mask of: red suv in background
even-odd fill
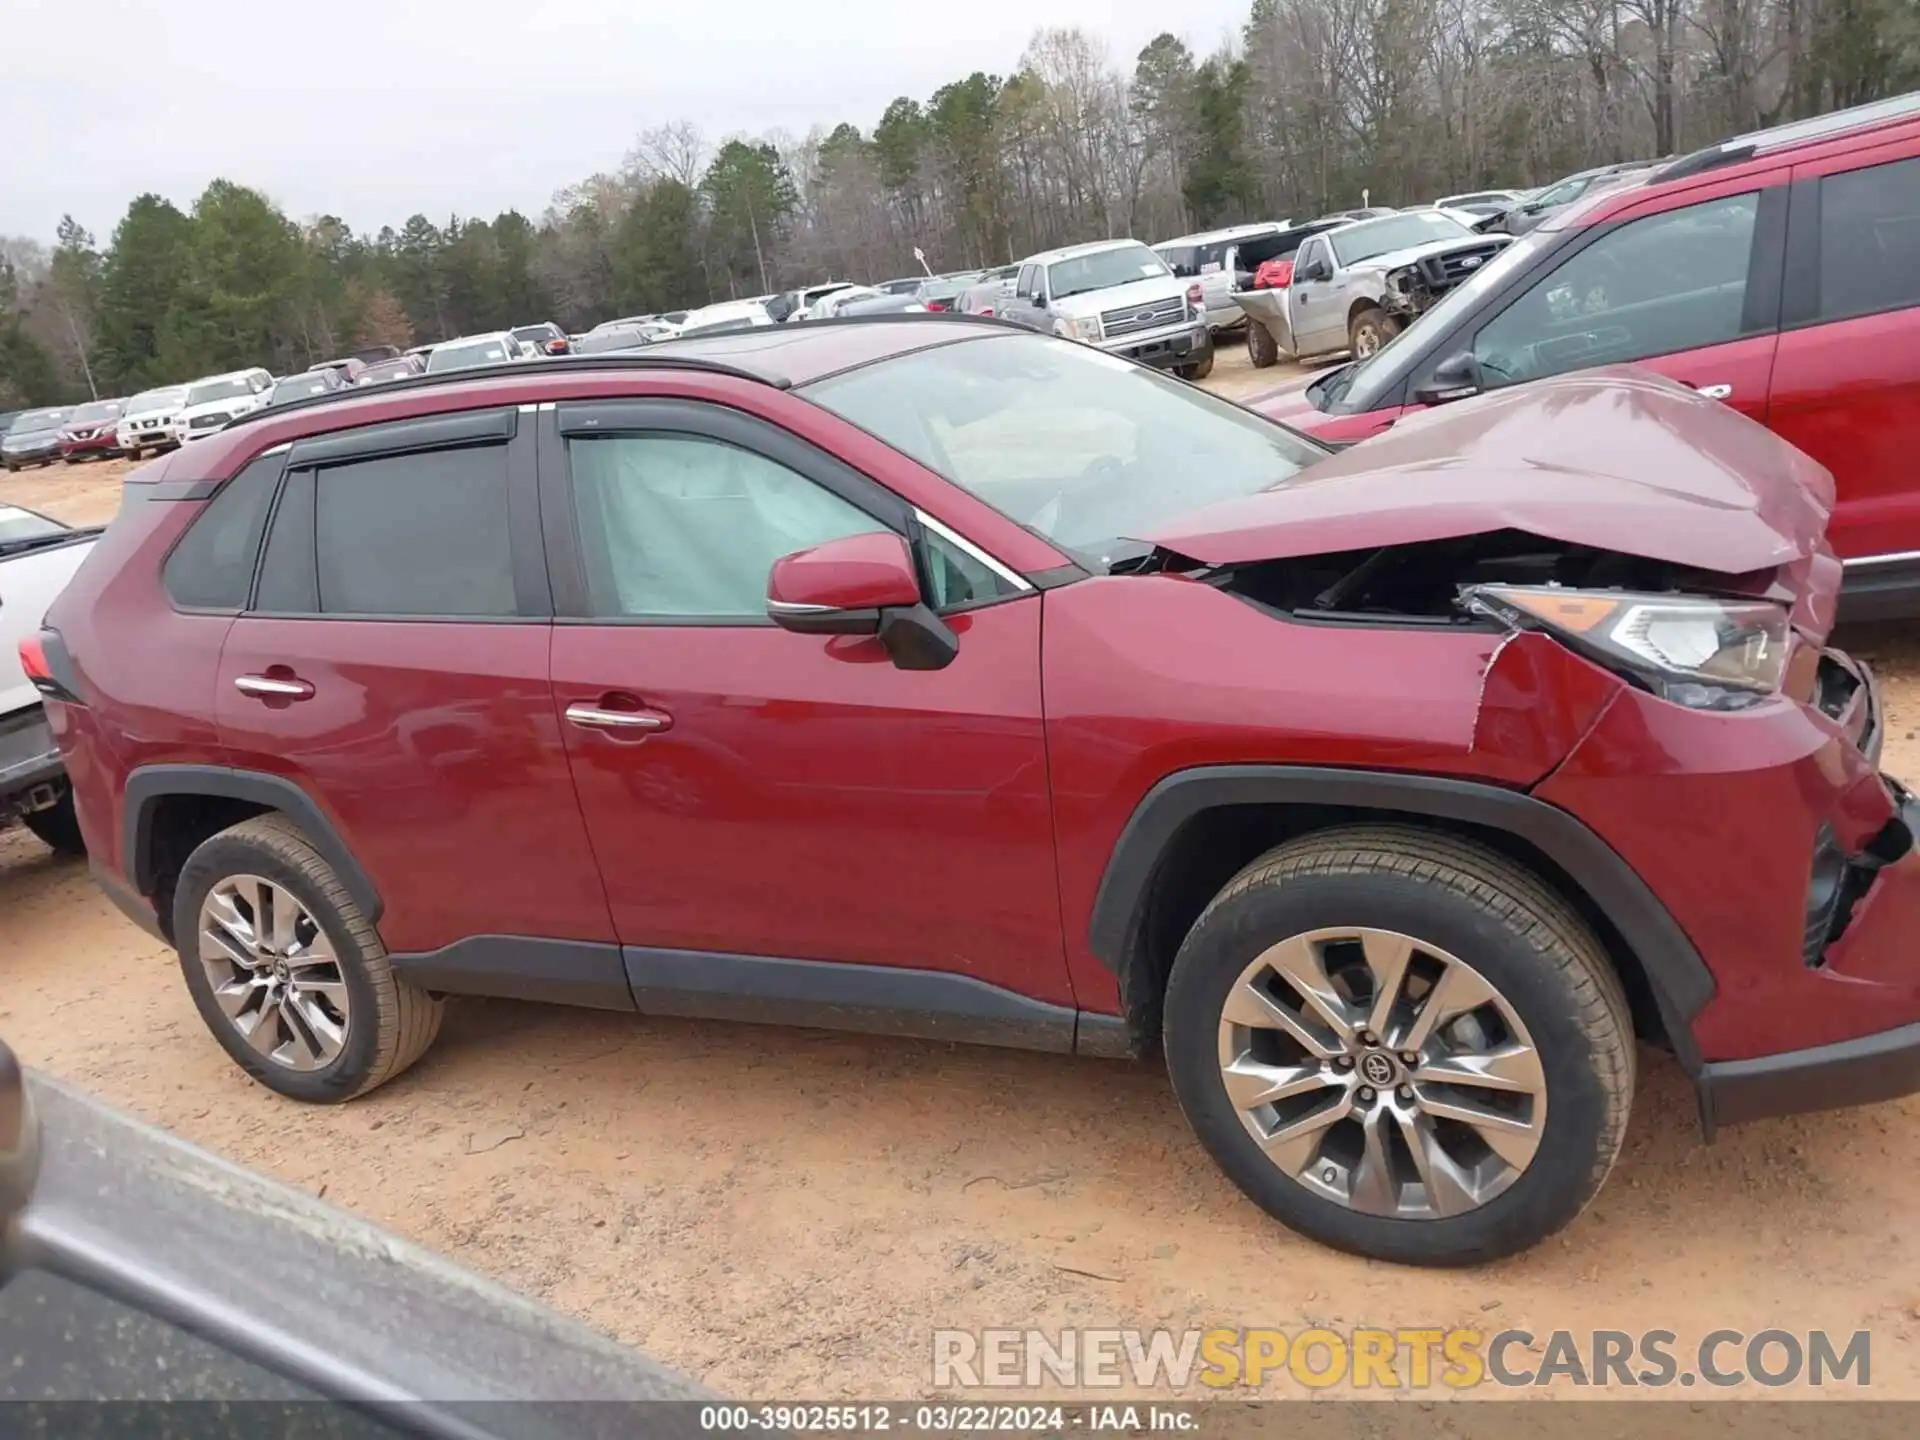
[[[129,915],[171,940],[205,1023],[249,1075],[298,1100],[344,1101],[399,1074],[433,1041],[447,994],[511,996],[662,1014],[830,1026],[1118,1057],[1163,1047],[1180,1102],[1209,1153],[1270,1214],[1331,1244],[1393,1260],[1458,1264],[1520,1250],[1567,1223],[1594,1194],[1622,1144],[1640,1037],[1669,1047],[1697,1088],[1704,1127],[1920,1088],[1920,866],[1908,793],[1875,770],[1883,723],[1871,676],[1824,644],[1841,570],[1822,540],[1832,486],[1822,470],[1745,418],[1655,377],[1606,371],[1456,405],[1338,456],[1182,381],[998,321],[900,316],[714,336],[613,356],[430,377],[261,412],[134,474],[121,512],[24,651],[62,749],[97,877]]]
[[[1920,400],[1920,95],[1911,95],[1755,134],[1688,156],[1553,216],[1439,303],[1375,358],[1299,381],[1249,403],[1261,412],[1332,443],[1361,441],[1425,407],[1594,365],[1632,361],[1722,400],[1772,429],[1833,471],[1839,491],[1829,538],[1847,564],[1845,612],[1850,619],[1920,615]]]

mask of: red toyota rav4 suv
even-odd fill
[[[1326,1242],[1398,1261],[1467,1262],[1523,1248],[1568,1222],[1594,1194],[1623,1140],[1640,1036],[1667,1045],[1697,1085],[1705,1127],[1920,1088],[1920,871],[1906,791],[1875,772],[1882,725],[1870,676],[1823,645],[1840,573],[1822,539],[1830,478],[1759,425],[1656,377],[1601,372],[1455,406],[1338,457],[1206,392],[1086,347],[990,321],[899,317],[727,334],[616,356],[433,377],[262,412],[135,474],[121,512],[29,646],[101,881],[131,915],[170,938],[207,1025],[249,1075],[297,1100],[343,1101],[393,1077],[427,1049],[447,994],[518,996],[651,1013],[836,1026],[1112,1056],[1163,1045],[1180,1101],[1209,1152],[1271,1214]]]
[[[1844,610],[1849,619],[1920,615],[1920,330],[1920,95],[1910,95],[1729,141],[1566,209],[1513,245],[1370,360],[1291,384],[1251,403],[1256,410],[1333,443],[1364,440],[1423,407],[1590,366],[1632,361],[1687,384],[1761,421],[1832,471],[1839,487],[1830,540],[1847,565]]]

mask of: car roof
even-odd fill
[[[1076,244],[1036,253],[1019,263],[1023,264],[1047,265],[1063,260],[1130,246],[1147,247],[1137,240],[1122,237],[1113,239]]]
[[[1169,246],[1206,244],[1253,235],[1285,232],[1291,224],[1287,221],[1249,223],[1185,235],[1159,242],[1152,246],[1156,251]]]
[[[259,453],[263,431],[279,444],[368,424],[532,401],[569,388],[601,398],[618,398],[620,372],[722,375],[787,389],[872,363],[953,343],[1007,335],[1038,337],[1034,329],[991,317],[910,313],[831,318],[790,326],[776,325],[656,342],[639,351],[551,357],[538,365],[511,362],[417,375],[369,388],[351,387],[246,415],[193,447],[193,465],[208,464],[207,473],[225,475],[227,458],[238,462]]]

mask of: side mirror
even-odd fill
[[[1425,381],[1414,388],[1412,398],[1417,404],[1428,405],[1441,404],[1479,394],[1483,388],[1482,374],[1477,359],[1469,352],[1462,351],[1448,357],[1436,366]]]
[[[1044,294],[1037,292],[1031,296],[1031,304],[1036,308],[1044,308],[1047,302]]]
[[[1295,278],[1311,282],[1329,279],[1332,273],[1330,265],[1323,260],[1317,258],[1312,261],[1302,270],[1297,270]]]
[[[921,601],[918,577],[906,541],[891,531],[844,537],[776,559],[769,573],[767,612],[779,627],[799,634],[877,636],[900,669],[933,670],[949,665],[958,653],[958,639],[944,621]]]

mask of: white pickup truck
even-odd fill
[[[74,529],[36,512],[0,503],[0,829],[18,820],[57,852],[79,856],[84,851],[70,791],[38,691],[27,677],[19,652],[19,643],[39,630],[48,606],[78,568],[100,533],[99,529]]]

